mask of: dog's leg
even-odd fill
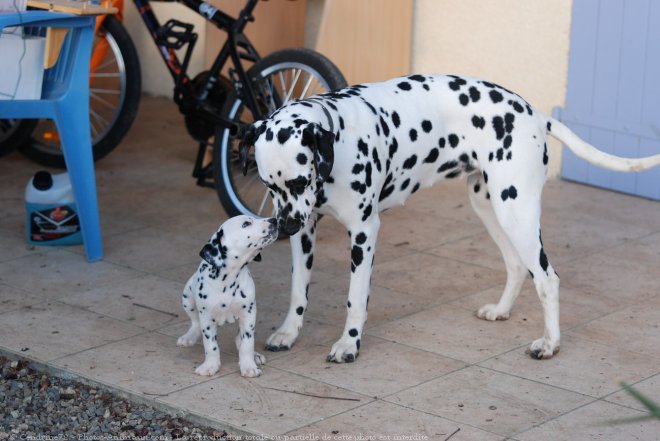
[[[273,351],[288,350],[294,343],[303,324],[303,315],[307,307],[309,285],[312,271],[316,233],[316,223],[319,218],[313,217],[302,230],[290,238],[292,254],[292,283],[290,304],[288,313],[281,327],[269,337],[266,343],[266,350]]]
[[[486,304],[477,311],[477,317],[487,320],[505,320],[509,318],[511,309],[520,292],[527,275],[527,269],[496,218],[491,202],[487,197],[488,191],[484,182],[482,173],[476,173],[469,176],[467,182],[469,199],[474,210],[481,220],[492,238],[499,248],[506,266],[507,274],[507,279],[505,287],[498,304]]]
[[[254,336],[256,321],[256,304],[253,303],[249,308],[243,309],[239,315],[239,331],[236,338],[236,345],[239,356],[239,367],[242,376],[249,377],[257,377],[262,373],[258,366],[265,363],[265,357],[259,353],[254,351]]]
[[[365,223],[361,223],[357,226],[349,228],[349,232],[351,239],[351,274],[347,307],[347,321],[342,336],[332,347],[327,359],[338,363],[355,361],[359,353],[363,327],[367,319],[367,307],[369,298],[371,277],[380,222],[378,215],[373,215]]]
[[[491,191],[491,200],[497,218],[510,241],[534,279],[535,286],[544,311],[544,336],[534,341],[530,348],[530,353],[533,358],[546,359],[550,358],[559,351],[560,343],[559,314],[559,278],[551,265],[544,251],[540,233],[541,193],[543,184],[542,173],[531,174],[524,172],[517,176],[502,176],[488,184]],[[526,184],[517,186],[510,185],[512,179]]]
[[[201,333],[198,315],[196,308],[194,293],[191,287],[193,278],[191,278],[184,288],[182,296],[182,304],[185,311],[191,321],[190,329],[176,341],[178,346],[186,347],[193,346],[201,336]]]
[[[197,374],[202,375],[211,376],[218,372],[221,365],[219,348],[217,342],[217,328],[216,323],[213,322],[211,315],[209,312],[213,308],[209,308],[205,311],[200,311],[200,325],[203,336],[203,343],[205,355],[204,363],[198,367],[195,371]]]

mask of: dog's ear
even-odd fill
[[[261,253],[257,254],[253,259],[253,261],[260,262],[262,261],[262,257]]]
[[[334,142],[335,136],[333,132],[325,130],[316,124],[312,123],[303,129],[302,138],[302,145],[310,146],[314,154],[314,159],[317,175],[317,181],[321,184],[328,179],[332,170],[334,162]]]
[[[239,157],[244,176],[247,175],[249,152],[251,146],[255,143],[258,138],[265,130],[265,124],[258,125],[252,124],[253,125],[241,126],[235,131],[236,135],[235,136],[240,140],[239,145]]]
[[[214,267],[219,267],[217,257],[219,254],[221,263],[226,260],[227,248],[223,245],[221,240],[224,233],[223,229],[220,229],[212,238],[201,250],[199,254],[202,259]]]

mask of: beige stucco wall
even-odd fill
[[[414,5],[412,51],[412,71],[417,72],[449,73],[481,77],[499,84],[518,93],[536,108],[547,114],[551,113],[553,107],[564,104],[567,80],[569,42],[572,0],[416,0]],[[558,175],[561,159],[561,145],[552,138],[550,145],[550,175]]]

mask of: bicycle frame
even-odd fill
[[[233,18],[203,0],[180,0],[179,2],[191,9],[227,33],[227,40],[221,49],[212,66],[203,87],[197,92],[191,86],[191,81],[186,71],[191,47],[189,49],[183,62],[178,57],[174,48],[160,42],[158,33],[161,26],[150,5],[150,0],[133,0],[158,49],[160,54],[175,82],[175,100],[179,105],[185,99],[194,99],[198,106],[196,110],[201,112],[203,116],[213,123],[227,128],[232,127],[233,123],[223,118],[207,106],[202,105],[209,93],[213,89],[216,79],[230,58],[233,65],[233,74],[237,77],[231,79],[236,83],[247,85],[238,89],[245,103],[255,115],[259,115],[258,107],[245,69],[241,63],[241,59],[255,62],[260,58],[258,54],[243,32],[248,22],[254,20],[252,13],[257,4],[258,0],[248,0],[237,18]],[[239,47],[244,51],[239,53]],[[194,44],[194,38],[190,44]]]

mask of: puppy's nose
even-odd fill
[[[300,229],[302,225],[300,221],[296,219],[288,219],[285,221],[280,223],[280,230],[286,234],[291,236],[297,233]]]

